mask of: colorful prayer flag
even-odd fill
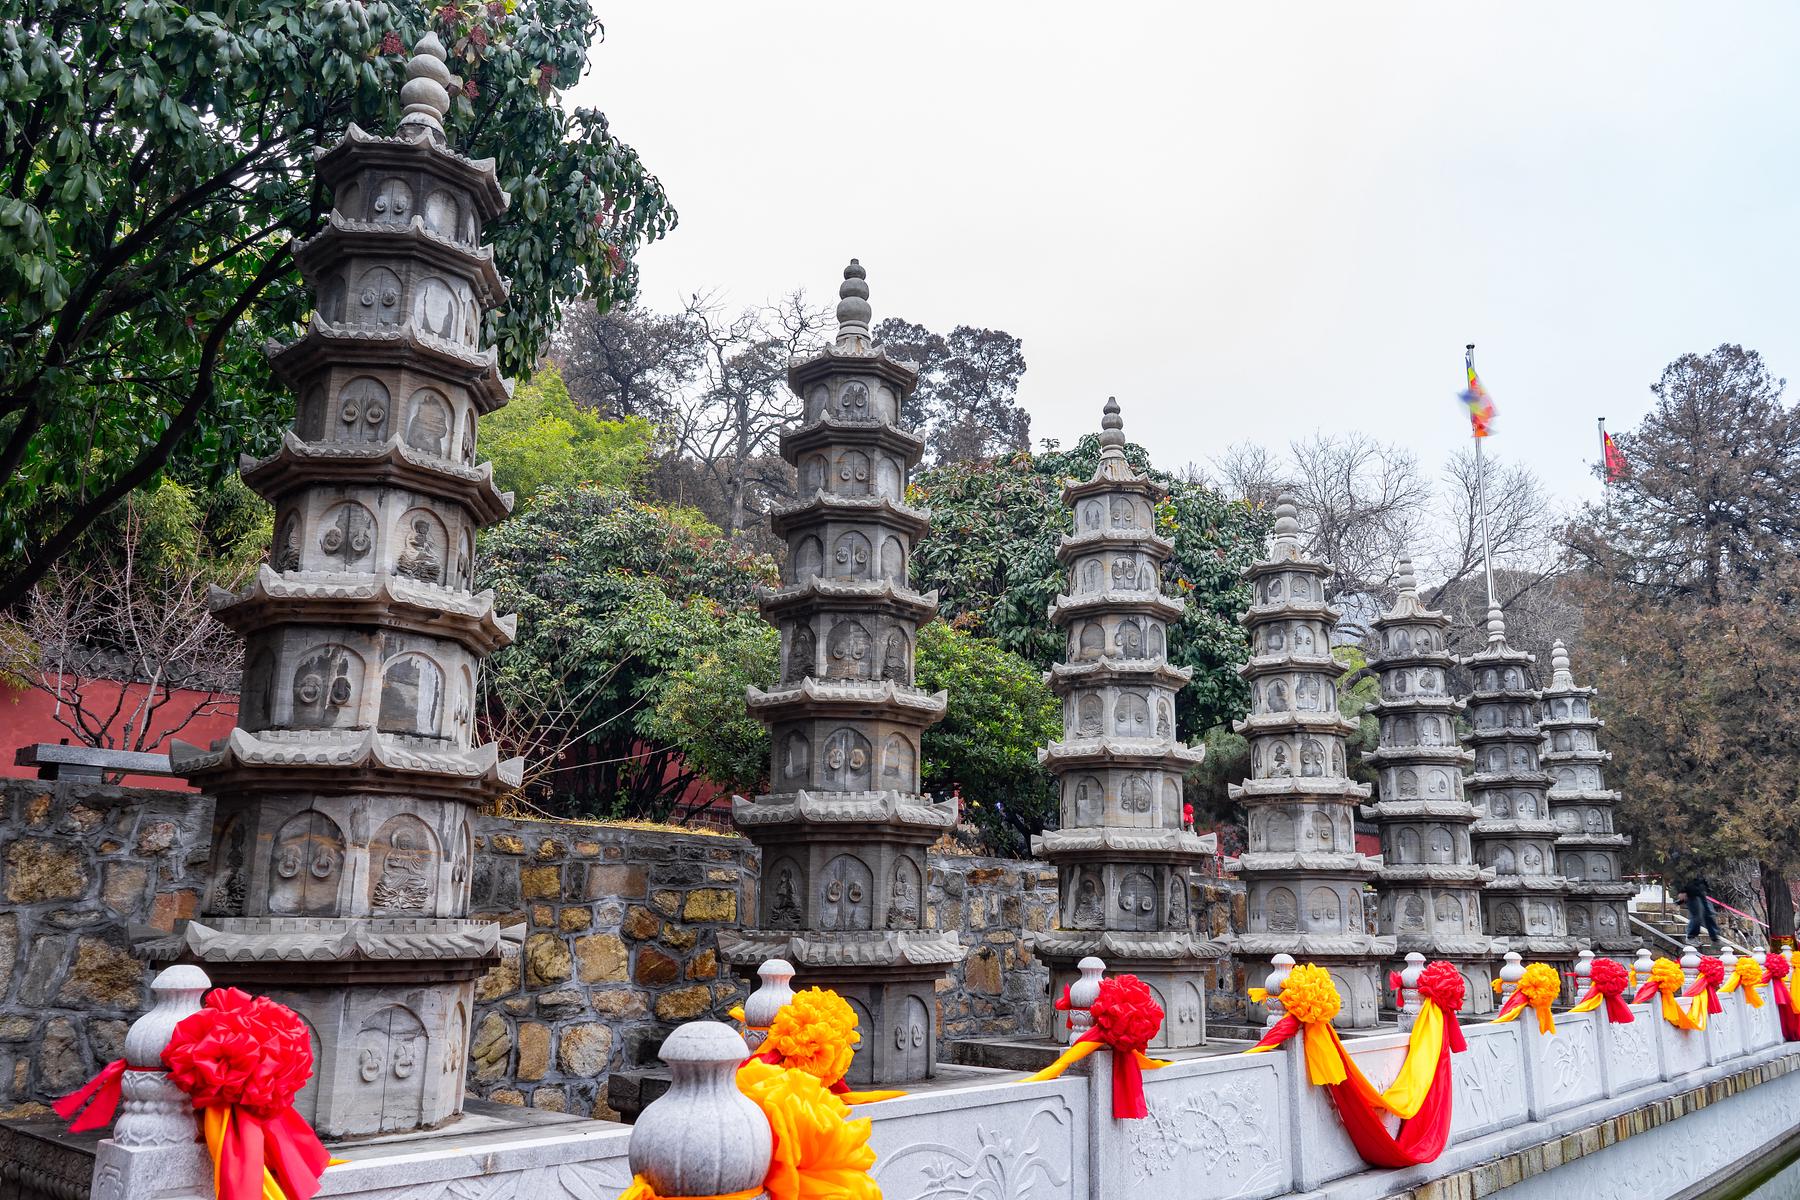
[[[1608,484],[1619,482],[1628,476],[1630,468],[1627,460],[1610,433],[1602,432],[1603,444],[1605,480]]]
[[[1473,438],[1489,437],[1496,410],[1491,398],[1479,380],[1473,364],[1473,344],[1466,348],[1465,360],[1468,386],[1458,397],[1467,407],[1470,416]]]

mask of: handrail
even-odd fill
[[[1678,949],[1686,949],[1686,944],[1652,925],[1628,913],[1628,922],[1643,932]],[[1721,935],[1719,939],[1720,945],[1741,954],[1749,954],[1753,951],[1728,939]]]
[[[1707,895],[1708,901],[1717,907],[1721,908],[1765,929],[1770,928],[1767,923],[1714,897]]]

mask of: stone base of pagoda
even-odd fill
[[[793,988],[819,987],[837,992],[855,1009],[862,1039],[846,1079],[856,1089],[914,1083],[937,1074],[937,982],[949,967],[962,960],[967,951],[956,935],[920,930],[853,931],[805,931],[745,930],[719,934],[720,955],[742,975],[753,978],[757,967],[770,958],[784,958],[794,966]]]
[[[1206,1043],[1206,993],[1210,982],[1216,984],[1216,969],[1225,951],[1219,944],[1187,932],[1140,933],[1055,930],[1031,938],[1033,953],[1051,969],[1051,997],[1058,997],[1079,977],[1078,962],[1090,956],[1103,960],[1108,977],[1130,974],[1149,986],[1164,1010],[1165,1020],[1156,1038],[1149,1043],[1150,1049],[1181,1049]],[[1052,1037],[1066,1044],[1074,1037],[1062,1013],[1053,1013]]]

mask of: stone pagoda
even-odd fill
[[[450,76],[440,41],[427,33],[407,65],[399,136],[374,137],[355,126],[315,164],[335,203],[324,229],[294,252],[317,306],[301,338],[269,349],[274,371],[298,394],[297,419],[272,457],[243,462],[243,480],[274,505],[276,537],[269,560],[242,594],[214,593],[214,614],[246,639],[238,726],[207,751],[175,742],[173,768],[216,799],[210,881],[197,918],[149,953],[203,964],[213,981],[269,995],[299,1012],[313,1031],[316,1073],[299,1097],[299,1112],[327,1138],[437,1126],[462,1112],[473,981],[497,961],[498,925],[468,919],[474,811],[520,782],[522,763],[473,744],[476,677],[482,658],[512,641],[514,618],[496,616],[491,592],[473,593],[475,532],[510,511],[487,465],[474,462],[477,418],[508,402],[493,351],[480,348],[483,312],[504,301],[505,287],[479,234],[508,204],[491,163],[457,155],[443,134]]]
[[[782,586],[759,596],[762,613],[782,634],[781,682],[767,691],[750,688],[748,707],[771,731],[770,794],[734,803],[735,822],[763,851],[757,927],[719,938],[726,959],[749,972],[772,957],[794,964],[796,986],[831,986],[856,1008],[864,1037],[849,1078],[857,1085],[917,1081],[935,1072],[936,979],[964,954],[959,938],[925,929],[926,848],[956,821],[956,804],[919,793],[920,737],[944,713],[946,698],[914,687],[916,629],[936,613],[936,593],[922,594],[908,586],[909,556],[928,526],[928,514],[903,503],[908,474],[923,452],[923,439],[899,423],[902,402],[916,384],[916,370],[872,346],[865,270],[854,259],[843,273],[835,344],[789,369],[789,385],[804,402],[802,423],[782,436],[780,452],[798,470],[799,498],[772,513],[772,530],[788,544]]]
[[[1354,818],[1369,789],[1347,777],[1345,740],[1357,727],[1339,712],[1336,683],[1343,670],[1329,652],[1339,613],[1324,600],[1329,567],[1302,556],[1295,504],[1285,495],[1278,503],[1271,556],[1248,569],[1253,599],[1246,615],[1251,657],[1241,669],[1251,692],[1251,714],[1234,728],[1251,743],[1251,777],[1229,792],[1246,809],[1247,847],[1237,866],[1247,885],[1248,928],[1234,939],[1233,948],[1254,981],[1262,978],[1276,953],[1327,967],[1345,1000],[1337,1024],[1361,1029],[1378,1023],[1382,961],[1395,954],[1395,938],[1374,935],[1365,925],[1362,888],[1376,874],[1377,863],[1356,850]]]
[[[1620,858],[1631,839],[1615,831],[1613,811],[1620,794],[1605,787],[1601,768],[1612,756],[1598,747],[1598,733],[1605,723],[1591,714],[1595,690],[1575,685],[1565,645],[1558,639],[1552,650],[1552,685],[1541,692],[1541,759],[1552,781],[1548,795],[1551,813],[1559,831],[1556,841],[1557,871],[1563,876],[1568,932],[1597,952],[1620,954],[1634,950],[1639,939],[1630,932],[1626,903],[1637,891],[1636,885],[1623,879]]]
[[[1539,763],[1540,734],[1535,710],[1538,698],[1529,676],[1534,656],[1507,646],[1503,613],[1497,606],[1488,609],[1488,645],[1462,662],[1472,675],[1474,691],[1468,699],[1473,770],[1465,785],[1481,818],[1472,826],[1477,861],[1494,870],[1494,878],[1485,885],[1484,928],[1526,958],[1548,960],[1554,965],[1572,961],[1579,947],[1568,935],[1562,878],[1557,874],[1555,843],[1559,830],[1550,813],[1547,793],[1550,781]]]
[[[1166,491],[1134,471],[1125,458],[1119,405],[1110,397],[1103,412],[1100,459],[1092,479],[1064,487],[1062,500],[1073,509],[1075,531],[1061,538],[1057,558],[1068,569],[1069,594],[1056,597],[1048,618],[1066,634],[1068,660],[1052,667],[1048,680],[1063,702],[1064,738],[1039,753],[1058,781],[1061,827],[1033,838],[1033,852],[1058,867],[1061,905],[1059,929],[1034,937],[1034,950],[1052,969],[1052,995],[1077,978],[1079,960],[1097,955],[1113,973],[1134,973],[1155,991],[1168,1017],[1154,1046],[1187,1047],[1203,1042],[1206,973],[1223,948],[1194,934],[1189,899],[1190,872],[1216,847],[1213,835],[1198,838],[1183,823],[1183,772],[1201,762],[1204,754],[1175,740],[1175,696],[1192,674],[1167,660],[1167,626],[1184,612],[1185,602],[1163,595],[1160,573],[1174,546],[1155,532],[1155,507]]]
[[[1378,877],[1380,929],[1396,938],[1396,953],[1420,952],[1429,960],[1451,960],[1464,975],[1468,986],[1465,1012],[1479,1014],[1492,1010],[1492,942],[1482,934],[1480,903],[1482,887],[1495,873],[1475,864],[1469,828],[1480,815],[1464,795],[1462,767],[1473,758],[1458,743],[1454,724],[1463,703],[1449,693],[1449,672],[1455,661],[1448,649],[1449,617],[1420,603],[1410,559],[1401,558],[1396,603],[1373,622],[1377,652],[1367,664],[1379,674],[1381,699],[1368,710],[1379,722],[1380,747],[1363,758],[1378,774],[1379,803],[1363,811],[1380,826],[1384,864]]]

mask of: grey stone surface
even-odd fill
[[[661,1055],[673,1075],[670,1089],[644,1109],[633,1129],[629,1145],[630,1168],[663,1197],[706,1197],[741,1192],[760,1185],[769,1169],[773,1135],[765,1113],[737,1087],[735,1073],[750,1051],[744,1039],[728,1026],[715,1022],[695,1021],[682,1026],[665,1041]]]
[[[1154,990],[1166,1014],[1155,1048],[1198,1045],[1205,1040],[1207,976],[1223,948],[1195,930],[1190,875],[1215,849],[1213,835],[1198,838],[1183,821],[1183,774],[1204,757],[1175,739],[1175,700],[1192,673],[1168,662],[1168,624],[1180,617],[1186,603],[1163,594],[1162,571],[1174,548],[1155,528],[1155,509],[1165,490],[1136,472],[1126,460],[1119,405],[1110,397],[1103,412],[1100,458],[1092,479],[1065,485],[1062,499],[1074,512],[1074,530],[1059,541],[1058,558],[1068,571],[1068,591],[1053,602],[1048,617],[1067,637],[1067,659],[1052,666],[1048,681],[1063,702],[1064,737],[1039,753],[1058,783],[1060,827],[1032,838],[1033,853],[1057,865],[1060,888],[1058,928],[1032,938],[1033,949],[1051,966],[1053,995],[1077,980],[1079,961],[1097,955],[1116,973],[1132,973]]]
[[[1449,617],[1421,604],[1409,559],[1401,559],[1397,601],[1372,624],[1377,651],[1367,664],[1379,677],[1381,699],[1368,710],[1378,721],[1380,745],[1363,760],[1376,771],[1378,802],[1364,812],[1379,824],[1384,861],[1377,881],[1379,930],[1396,939],[1397,952],[1450,961],[1463,973],[1467,986],[1464,1013],[1484,1014],[1493,1010],[1492,974],[1493,945],[1481,928],[1481,889],[1494,873],[1475,864],[1469,828],[1480,815],[1464,795],[1462,767],[1474,757],[1459,746],[1454,731],[1462,703],[1449,693],[1449,672],[1455,660],[1448,650]]]
[[[1237,866],[1248,887],[1247,925],[1231,943],[1253,979],[1260,979],[1275,954],[1286,953],[1329,969],[1345,1001],[1337,1024],[1360,1029],[1378,1023],[1383,961],[1395,955],[1395,940],[1366,929],[1362,886],[1376,875],[1377,863],[1356,850],[1353,818],[1369,787],[1351,782],[1346,773],[1345,738],[1356,729],[1338,710],[1337,680],[1343,670],[1329,652],[1339,613],[1325,601],[1328,566],[1303,557],[1295,505],[1284,496],[1278,505],[1271,554],[1246,572],[1254,595],[1246,617],[1252,656],[1240,670],[1251,690],[1251,713],[1234,728],[1251,743],[1251,777],[1229,792],[1247,811],[1247,847]]]
[[[491,593],[473,594],[475,532],[511,508],[474,456],[478,418],[507,402],[493,351],[479,349],[482,314],[506,297],[479,231],[507,206],[490,163],[466,159],[449,148],[439,119],[449,105],[442,45],[429,34],[414,49],[402,95],[408,106],[397,137],[373,137],[355,126],[316,162],[335,203],[324,230],[295,250],[317,306],[301,338],[269,351],[274,370],[299,396],[297,420],[273,457],[243,464],[243,478],[276,508],[272,558],[242,594],[214,594],[214,613],[246,638],[238,727],[208,750],[174,743],[172,766],[215,797],[213,858],[201,919],[154,952],[207,964],[216,981],[259,990],[295,1009],[312,1029],[317,1069],[297,1107],[326,1137],[401,1132],[442,1124],[461,1113],[474,980],[497,960],[494,927],[466,922],[473,860],[472,810],[520,779],[520,765],[472,742],[479,661],[512,638],[512,619],[495,615]]]
[[[789,369],[789,385],[804,403],[802,423],[782,435],[781,455],[799,471],[799,499],[773,512],[771,529],[789,543],[782,585],[760,596],[762,614],[782,632],[782,675],[775,688],[749,690],[749,708],[771,731],[770,793],[734,803],[734,820],[764,852],[759,907],[754,927],[719,938],[726,960],[747,970],[777,956],[795,965],[798,986],[830,986],[855,1007],[865,1039],[849,1076],[853,1084],[911,1082],[934,1073],[936,1032],[935,983],[965,952],[955,932],[926,929],[926,848],[955,821],[955,804],[919,793],[920,734],[943,715],[946,697],[913,686],[917,627],[936,613],[936,595],[916,592],[907,583],[912,550],[928,525],[928,513],[905,506],[906,479],[922,454],[923,440],[900,424],[901,405],[917,383],[916,370],[872,346],[866,272],[852,259],[840,288],[837,335],[831,347]]]
[[[1605,723],[1593,714],[1594,689],[1580,687],[1574,682],[1566,649],[1559,639],[1552,650],[1552,683],[1540,692],[1541,763],[1553,782],[1548,793],[1550,811],[1560,831],[1556,841],[1557,870],[1564,880],[1566,916],[1569,934],[1603,953],[1618,955],[1634,949],[1637,941],[1629,926],[1627,903],[1636,892],[1636,885],[1624,879],[1621,858],[1631,839],[1615,830],[1614,811],[1620,794],[1605,787],[1604,766],[1612,756],[1599,748],[1599,734]]]
[[[1530,674],[1534,656],[1507,646],[1503,613],[1496,607],[1488,610],[1488,643],[1482,650],[1462,660],[1475,685],[1467,702],[1470,726],[1468,742],[1474,754],[1473,771],[1464,784],[1481,817],[1471,829],[1478,861],[1496,874],[1484,887],[1483,928],[1528,959],[1546,961],[1567,969],[1581,945],[1569,935],[1564,900],[1565,881],[1557,870],[1556,840],[1560,831],[1550,809],[1548,793],[1551,777],[1543,770],[1538,713],[1539,694],[1532,688]]]

